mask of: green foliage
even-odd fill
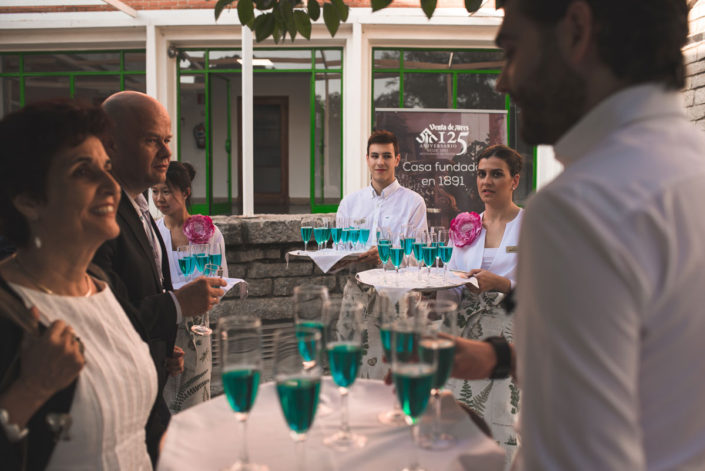
[[[489,395],[493,386],[493,381],[490,381],[482,390],[479,394],[473,397],[469,404],[469,406],[473,409],[480,415],[484,418],[485,410],[485,405],[488,399],[489,399]]]
[[[466,404],[466,405],[470,405],[471,400],[473,395],[471,387],[468,381],[466,380],[465,380],[462,387],[461,388],[459,396],[459,400]]]
[[[285,39],[288,34],[293,42],[298,33],[305,38],[310,40],[312,24],[321,17],[321,7],[317,0],[308,0],[304,8],[304,0],[237,0],[237,10],[239,20],[242,25],[247,25],[255,34],[256,41],[260,42],[270,37],[277,43]],[[331,0],[323,3],[323,20],[331,36],[335,36],[341,23],[347,22],[349,14],[349,7],[344,0]],[[435,12],[437,0],[421,0],[421,8],[429,20]],[[225,8],[231,6],[236,0],[217,0],[214,9],[215,19],[219,18]],[[482,4],[482,0],[465,0],[465,7],[470,14],[476,12]],[[379,11],[389,6],[393,0],[371,0],[372,10]],[[255,15],[255,8],[262,13]],[[503,3],[497,0],[498,7]]]

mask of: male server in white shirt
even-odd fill
[[[396,136],[391,131],[377,130],[372,133],[367,142],[366,162],[371,175],[371,182],[369,186],[344,197],[339,206],[336,216],[337,225],[343,224],[343,220],[358,220],[365,218],[370,228],[370,243],[375,244],[377,229],[381,227],[396,233],[406,224],[411,231],[427,229],[426,206],[422,197],[417,193],[400,185],[395,176],[395,170],[401,159]],[[378,261],[377,249],[374,247],[360,257],[360,261]]]
[[[515,331],[517,371],[522,391],[521,422],[522,443],[514,470],[705,470],[705,376],[697,365],[705,355],[705,214],[701,209],[705,194],[705,138],[687,119],[678,90],[684,86],[685,70],[682,51],[688,35],[687,0],[508,0],[497,42],[507,55],[497,89],[509,93],[522,109],[522,132],[530,144],[554,144],[557,157],[566,170],[531,199],[527,206],[520,240]],[[460,340],[456,364],[455,374],[466,377],[488,375],[500,356],[481,362],[489,347]]]

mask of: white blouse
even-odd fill
[[[48,294],[15,284],[11,285],[23,297],[27,306],[36,306],[44,319],[50,322],[61,319],[71,326],[84,345],[86,363],[78,378],[76,390],[70,412],[72,424],[69,430],[70,441],[59,440],[51,456],[47,470],[151,470],[152,466],[145,443],[145,425],[157,395],[157,373],[147,345],[139,335],[109,288],[105,287],[100,292],[87,297],[77,297]]]
[[[172,284],[175,288],[182,285],[187,281],[180,269],[178,263],[178,256],[176,251],[172,249],[172,242],[170,230],[166,226],[163,217],[155,221],[167,250]],[[224,239],[219,229],[215,226],[215,230],[209,241],[209,244],[217,243],[220,249],[221,257],[221,267],[223,270],[223,277],[228,277],[228,271],[225,248]]]

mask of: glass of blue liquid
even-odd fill
[[[222,363],[222,381],[226,397],[235,414],[237,421],[241,424],[240,451],[239,458],[229,470],[246,471],[266,471],[268,467],[251,462],[248,453],[246,435],[247,418],[254,404],[257,394],[262,366],[261,337],[261,320],[253,314],[238,312],[237,315],[229,315],[220,318],[218,322],[218,337],[220,344]]]
[[[208,311],[201,316],[194,317],[194,323],[191,327],[191,331],[197,335],[204,336],[211,335],[212,331],[209,325],[209,313]],[[213,264],[206,264],[204,270],[204,276],[209,277],[220,277],[221,273],[220,266]]]
[[[361,218],[359,221],[359,225],[358,242],[361,250],[365,249],[369,240],[370,234],[370,229],[367,222],[366,218]]]
[[[328,226],[328,221],[324,219],[321,219],[313,230],[314,238],[317,244],[317,250],[321,250],[322,245],[325,250],[327,242],[330,237],[330,232]]]
[[[428,274],[427,279],[430,280],[430,276],[432,265],[435,260],[436,256],[437,247],[432,244],[428,244],[430,245],[425,245],[421,247],[421,255],[424,263],[428,268]]]
[[[402,245],[404,243],[404,239],[403,234],[399,233],[393,239],[392,245],[390,247],[390,259],[395,269],[397,280],[399,276],[399,268],[403,262],[404,254],[404,249]]]
[[[382,264],[383,278],[386,283],[386,272],[385,267],[391,256],[391,251],[392,243],[391,238],[389,234],[383,231],[380,235],[382,237],[377,241],[378,255]]]
[[[303,221],[300,230],[302,239],[304,243],[304,251],[307,251],[307,245],[310,240],[313,233],[313,226],[308,222],[304,223]]]
[[[419,444],[424,448],[434,450],[442,450],[452,447],[456,442],[456,438],[451,434],[441,429],[441,403],[441,391],[448,379],[452,369],[455,350],[455,343],[449,336],[456,337],[458,333],[457,313],[457,303],[447,300],[430,300],[422,302],[420,312],[424,320],[423,324],[425,328],[418,345],[418,353],[421,358],[436,357],[437,367],[433,380],[431,392],[435,409],[435,414],[430,433],[419,437]]]
[[[190,276],[193,272],[196,264],[195,259],[192,254],[192,246],[188,245],[183,246],[179,246],[176,253],[178,262],[179,268],[184,278],[184,281],[188,281]]]
[[[444,265],[444,269],[443,280],[445,282],[447,278],[448,265],[452,257],[453,247],[452,243],[448,243],[445,245],[438,247],[440,258]]]
[[[336,227],[334,227],[330,228],[331,237],[333,242],[333,246],[335,250],[339,250],[340,249],[339,245],[342,241],[343,231],[343,229],[340,225],[336,223]]]
[[[322,369],[320,360],[321,350],[321,333],[315,329],[300,329],[294,333],[284,330],[276,331],[274,337],[274,356],[273,371],[277,394],[283,415],[290,430],[290,435],[294,441],[296,453],[297,469],[303,471],[309,468],[306,462],[305,444],[308,431],[313,424],[318,405],[321,385]]]
[[[430,238],[428,231],[424,229],[425,230],[418,230],[414,232],[414,241],[412,244],[412,252],[417,263],[418,267],[418,275],[419,281],[421,278],[421,271],[424,261],[421,248],[429,244]]]
[[[389,297],[379,292],[374,305],[374,314],[379,323],[380,339],[385,361],[391,364],[392,355],[391,350],[391,338],[393,330],[400,335],[406,334],[404,341],[397,340],[397,348],[403,348],[411,355],[416,353],[415,317],[421,298],[420,292],[411,291],[404,295],[398,303],[392,302]],[[377,418],[382,424],[396,426],[407,426],[406,420],[395,394],[393,409],[380,413]]]
[[[409,355],[407,349],[403,347],[409,342],[405,332],[397,331],[392,331],[391,338],[392,372],[393,381],[402,410],[411,421],[412,443],[414,435],[414,427],[417,427],[418,420],[424,413],[428,404],[435,374],[437,367],[437,354],[436,350],[429,350],[429,355]],[[424,468],[420,466],[416,447],[412,446],[410,452],[410,463],[402,471],[424,471]]]
[[[364,308],[361,303],[344,300],[328,300],[325,305],[326,331],[325,340],[329,366],[332,378],[337,386],[341,399],[341,424],[338,431],[324,439],[324,444],[338,450],[346,450],[352,448],[361,448],[366,444],[367,438],[363,435],[352,432],[349,424],[348,403],[349,388],[353,385],[357,377],[362,354],[363,312]]]
[[[209,253],[208,264],[213,264],[218,266],[222,266],[222,261],[224,250],[224,246],[221,251],[221,246],[219,242],[209,242],[208,246],[209,248]]]
[[[196,270],[203,274],[205,267],[209,260],[209,244],[191,244],[192,250],[192,254],[195,260]]]

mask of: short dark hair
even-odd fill
[[[188,195],[185,202],[188,209],[190,208],[191,202],[191,185],[196,173],[194,168],[189,162],[171,161],[169,164],[166,175],[166,184],[173,189],[175,188]]]
[[[369,149],[372,144],[393,144],[394,150],[394,156],[399,154],[398,146],[398,142],[397,138],[394,133],[386,130],[375,130],[370,136],[367,143],[367,153],[369,156]]]
[[[23,215],[15,207],[12,200],[17,196],[23,194],[43,202],[47,199],[46,189],[48,173],[54,157],[63,150],[79,145],[90,136],[101,138],[109,126],[109,119],[101,108],[70,99],[58,99],[34,103],[7,115],[0,122],[0,213],[0,232],[19,248],[28,245],[30,235],[29,226]]]
[[[496,157],[502,160],[507,164],[511,176],[514,176],[520,173],[523,167],[523,158],[516,150],[504,145],[493,145],[486,148],[478,154],[475,160],[477,165],[483,159],[487,159],[492,157]]]
[[[625,80],[631,84],[650,82],[659,82],[671,89],[682,89],[685,83],[685,67],[682,48],[686,43],[688,34],[688,0],[584,0],[591,7],[596,27],[596,39],[599,56],[619,79]],[[568,7],[574,0],[516,0],[523,14],[536,22],[550,27],[565,16]]]

